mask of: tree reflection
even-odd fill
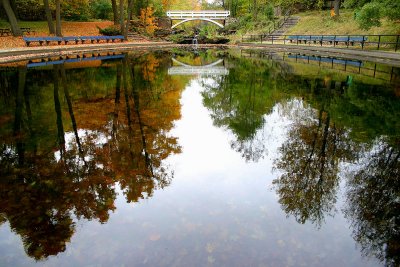
[[[203,80],[202,85],[205,89],[202,93],[204,105],[210,110],[214,125],[231,130],[235,137],[235,140],[231,141],[231,147],[241,154],[248,161],[257,161],[262,158],[266,149],[264,137],[257,132],[262,129],[265,122],[264,115],[269,113],[276,102],[276,80],[272,78],[278,75],[277,69],[259,62],[229,58],[230,64],[235,64],[235,68],[230,69],[229,75]]]
[[[354,239],[361,245],[363,252],[367,255],[372,255],[385,262],[387,266],[400,266],[400,203],[399,199],[400,193],[400,140],[397,139],[392,145],[382,138],[375,145],[372,150],[366,153],[361,167],[349,175],[347,183],[347,206],[345,213],[352,223]]]
[[[336,200],[336,195],[339,179],[338,175],[339,171],[339,161],[350,160],[354,158],[353,152],[355,148],[350,146],[351,142],[347,137],[345,130],[336,126],[331,120],[329,113],[322,108],[318,112],[302,107],[303,103],[299,100],[289,103],[287,108],[289,112],[294,112],[293,109],[296,108],[296,118],[288,133],[287,140],[279,149],[281,155],[275,162],[275,167],[282,172],[279,178],[273,181],[279,196],[279,202],[282,206],[285,212],[294,216],[299,223],[305,223],[307,220],[320,226],[323,221],[326,214],[330,214],[333,211]]]
[[[93,69],[66,69],[62,66],[54,66],[52,70],[45,69],[40,71],[20,68],[16,77],[18,82],[13,81],[6,90],[14,102],[3,99],[0,117],[2,124],[0,158],[0,205],[1,223],[8,221],[12,230],[20,235],[27,254],[37,260],[43,259],[64,251],[75,230],[75,219],[96,220],[101,223],[107,223],[111,212],[115,210],[116,182],[122,189],[128,202],[136,202],[143,198],[151,197],[156,189],[167,186],[174,175],[163,162],[171,153],[180,153],[180,148],[176,138],[169,135],[174,120],[180,117],[179,97],[183,84],[167,76],[168,56],[158,54],[150,61],[143,57],[133,55],[121,62],[103,67],[97,66]],[[26,81],[41,74],[43,85]],[[151,66],[143,67],[144,62],[153,62]],[[104,82],[104,72],[110,81]],[[84,84],[74,85],[78,79]],[[80,79],[86,75],[89,79]],[[86,85],[86,92],[81,91]],[[102,84],[98,86],[97,78]],[[104,84],[111,85],[105,89]],[[113,89],[114,94],[107,93]],[[90,72],[90,76],[82,73]]]

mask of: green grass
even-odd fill
[[[41,32],[45,32],[48,31],[48,26],[46,21],[20,21],[18,22],[20,27],[28,27],[35,31]],[[0,28],[10,28],[10,24],[6,21],[2,20],[0,20]]]
[[[338,19],[331,19],[329,10],[321,11],[310,11],[294,15],[300,17],[300,20],[297,25],[287,31],[286,34],[301,34],[308,35],[306,34],[315,35],[319,34],[322,35],[356,35],[358,34],[363,35],[386,34],[400,34],[400,26],[399,22],[395,22],[383,19],[381,27],[374,27],[368,30],[363,30],[359,28],[357,23],[354,19],[354,10],[347,10],[341,9],[340,16]]]

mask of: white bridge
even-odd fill
[[[224,66],[216,66],[225,61],[223,59],[219,59],[219,60],[207,65],[197,66],[189,65],[181,62],[174,58],[171,58],[173,62],[179,65],[180,66],[174,66],[168,69],[168,75],[195,75],[216,76],[227,75],[229,74],[229,70]]]
[[[230,13],[230,11],[210,10],[205,10],[201,11],[167,11],[167,16],[172,20],[170,21],[176,20],[180,20],[180,22],[176,23],[177,24],[171,26],[172,29],[182,24],[190,21],[199,20],[207,21],[213,23],[217,25],[221,28],[223,28],[225,24],[225,20],[229,17]],[[222,20],[224,24],[222,24],[216,21],[218,20]]]

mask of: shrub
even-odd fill
[[[103,35],[108,36],[120,35],[122,34],[120,28],[117,26],[110,26],[103,29],[101,29],[101,28],[97,26],[98,30],[99,28],[99,33]]]
[[[19,19],[29,21],[44,20],[46,19],[45,14],[44,6],[39,3],[38,1],[32,0],[17,0],[16,3],[17,12]]]
[[[365,29],[367,30],[374,26],[380,26],[381,24],[380,20],[382,15],[381,8],[381,6],[375,3],[369,3],[365,5],[364,5],[361,10],[359,10],[356,14],[356,19],[358,22],[361,29]]]
[[[168,36],[167,40],[168,38],[168,40],[173,42],[176,43],[180,43],[187,38],[184,34],[175,34]]]
[[[274,18],[274,6],[272,4],[268,4],[265,11],[266,16],[269,20],[273,20]]]

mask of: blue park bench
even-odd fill
[[[45,37],[22,37],[28,47],[32,42],[38,42],[41,46],[44,43],[48,45],[52,42],[56,42],[60,46],[63,42],[68,45],[68,42],[75,42],[77,45],[80,41],[82,44],[86,41],[90,41],[88,42],[95,43],[93,42],[99,43],[100,41],[113,42],[117,40],[124,41],[124,36],[120,35],[115,35],[117,36],[77,36],[57,37],[53,37],[49,36]]]
[[[121,54],[117,54],[119,55],[107,55],[101,56],[83,57],[71,58],[55,60],[51,60],[47,61],[43,60],[42,62],[29,62],[27,65],[28,68],[36,67],[40,67],[52,65],[57,65],[67,63],[73,63],[86,61],[101,60],[106,60],[123,59],[125,55]]]
[[[296,41],[296,43],[300,43],[304,42],[305,44],[308,42],[319,43],[322,45],[323,42],[328,42],[331,44],[335,43],[336,45],[340,42],[349,45],[349,44],[353,46],[356,43],[360,43],[363,47],[364,43],[369,39],[367,37],[363,36],[345,36],[325,35],[291,35],[285,38],[291,42]]]
[[[312,56],[304,55],[296,55],[290,54],[289,53],[288,58],[294,58],[298,59],[307,60],[318,61],[323,62],[336,64],[349,65],[357,67],[361,67],[363,64],[364,63],[360,61],[350,60],[340,59],[329,57]]]

